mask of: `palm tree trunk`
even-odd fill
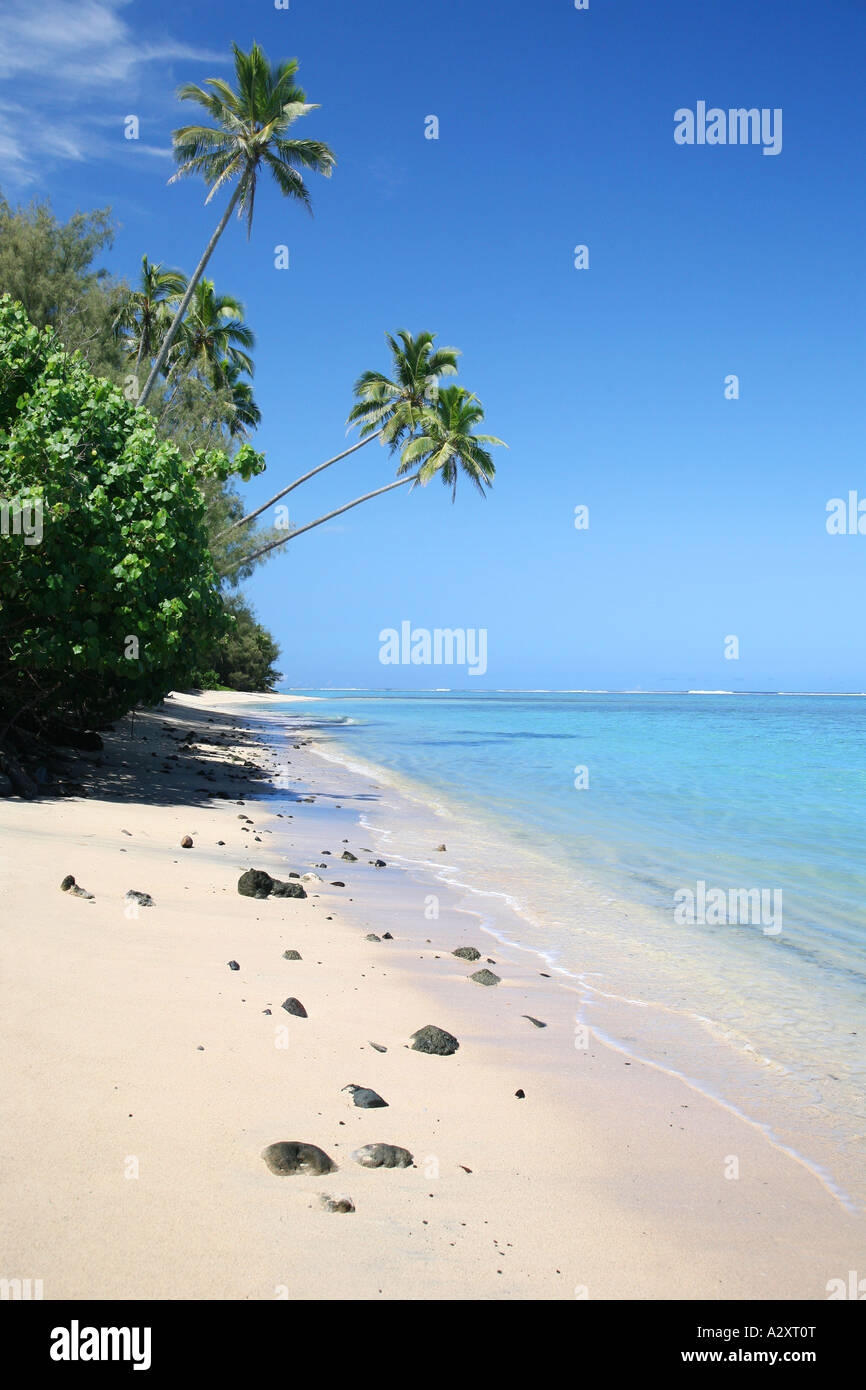
[[[143,354],[145,334],[143,323],[142,325],[138,350],[134,372],[136,387],[139,379],[139,369]]]
[[[215,539],[220,539],[233,530],[256,518],[264,511],[295,488],[334,463],[346,457],[373,440],[381,438],[382,430],[359,441],[346,450],[314,468],[288,485],[255,510],[244,516],[218,535]]]
[[[360,504],[394,489],[417,481],[417,474],[390,483],[358,498],[289,533],[286,537],[268,544],[233,564],[231,568],[237,568],[249,563],[272,550]]]
[[[145,404],[153,388],[167,356],[178,328],[190,302],[197,283],[200,279],[241,194],[243,183],[242,176],[217,226],[193,275],[190,279],[185,292],[155,360],[138,402],[141,407]]]

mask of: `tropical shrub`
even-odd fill
[[[193,469],[172,443],[159,439],[152,417],[129,402],[110,381],[92,376],[79,355],[68,355],[53,332],[33,327],[20,305],[5,296],[0,301],[0,596],[0,727],[39,728],[59,724],[89,729],[121,715],[138,702],[155,703],[171,688],[187,684],[192,671],[211,665],[214,648],[225,630],[225,618],[207,542],[205,504]],[[196,457],[196,465],[212,476],[225,479],[232,468],[222,451]]]

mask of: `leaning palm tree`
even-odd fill
[[[434,348],[435,333],[423,332],[414,337],[405,330],[400,330],[395,337],[386,333],[385,337],[392,355],[392,374],[390,378],[381,372],[366,371],[356,381],[354,391],[357,400],[348,417],[348,424],[360,426],[361,439],[347,449],[297,478],[254,510],[239,519],[230,529],[235,529],[253,520],[294,489],[318,473],[377,439],[394,450],[412,433],[424,408],[434,402],[440,377],[456,374],[460,350],[452,347]]]
[[[179,89],[179,99],[198,102],[213,120],[213,125],[189,125],[173,132],[174,153],[180,167],[169,182],[200,173],[210,185],[206,203],[225,185],[235,182],[233,193],[190,281],[147,379],[139,403],[144,404],[157,381],[194,290],[236,206],[239,218],[246,213],[248,238],[251,230],[258,177],[263,168],[269,170],[282,194],[310,208],[311,200],[301,170],[311,170],[329,177],[336,162],[332,150],[323,142],[287,138],[293,123],[316,108],[293,81],[298,68],[296,58],[272,66],[257,43],[247,54],[233,43],[236,90],[222,79],[208,79],[208,90],[190,83]]]
[[[446,486],[450,486],[455,501],[458,478],[463,475],[485,496],[485,488],[492,485],[495,473],[495,463],[486,445],[509,447],[502,440],[490,435],[474,433],[475,427],[484,420],[484,411],[478,398],[461,387],[454,385],[440,390],[435,405],[424,411],[418,433],[406,443],[398,470],[398,476],[411,473],[417,482],[424,485],[438,474]]]
[[[152,263],[144,254],[138,287],[127,294],[115,321],[115,330],[125,338],[130,358],[135,353],[135,373],[137,377],[142,360],[153,356],[169,324],[168,305],[182,297],[186,288],[186,279],[179,271],[163,268],[162,263]]]
[[[462,474],[470,480],[482,495],[493,482],[496,466],[486,445],[509,447],[495,436],[474,433],[474,427],[484,419],[484,411],[477,397],[455,385],[438,391],[435,403],[423,409],[417,422],[418,432],[406,439],[398,472],[403,476],[320,517],[261,547],[245,557],[242,563],[249,564],[268,552],[372,498],[407,484],[424,486],[438,473],[452,490],[452,502],[456,495],[457,478]]]

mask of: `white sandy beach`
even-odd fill
[[[270,771],[297,776],[294,795],[313,796],[329,784],[330,768],[290,734],[278,750],[250,734],[247,696],[174,696],[159,709],[119,722],[101,754],[75,755],[86,796],[0,801],[0,885],[6,1079],[2,1097],[3,1275],[43,1280],[44,1298],[293,1299],[825,1299],[827,1282],[862,1266],[866,1221],[846,1211],[815,1175],[750,1124],[670,1075],[599,1044],[576,1048],[573,999],[524,952],[504,948],[454,914],[427,921],[406,873],[370,866],[379,851],[357,820],[366,788],[340,778],[341,798],[287,803],[262,798]],[[274,1176],[260,1157],[264,1146],[283,1139],[319,1145],[339,1167],[327,1177]],[[249,867],[322,875],[305,900],[241,898],[236,880]],[[353,1149],[375,1141],[405,1146],[415,1157],[410,1169],[365,1169],[350,1159]],[[453,1056],[430,1056],[408,1048],[409,1036],[427,1023],[449,1030],[461,1044]],[[389,1107],[361,1111],[342,1088],[351,1083],[376,1089]],[[467,979],[489,959],[502,984],[486,989]],[[128,888],[150,893],[155,905],[126,916]],[[326,1212],[319,1194],[351,1197],[354,1213]],[[92,902],[59,891],[67,874],[96,896]],[[308,1018],[291,1017],[280,1006],[289,995],[303,1002]],[[462,944],[480,948],[477,966],[450,954]],[[180,744],[190,730],[221,742]]]

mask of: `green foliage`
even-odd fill
[[[0,196],[0,295],[5,293],[22,303],[30,321],[39,328],[52,327],[69,351],[81,350],[92,371],[119,381],[123,366],[123,354],[112,327],[125,292],[124,287],[112,281],[106,271],[92,269],[94,258],[113,243],[114,232],[108,208],[85,213],[77,212],[64,225],[56,219],[47,201],[31,203],[29,207],[14,209]]]
[[[257,622],[253,611],[243,597],[236,594],[226,599],[226,609],[231,621],[230,630],[215,650],[215,670],[202,675],[199,682],[205,689],[221,685],[235,690],[268,691],[281,679],[281,673],[273,666],[279,655],[279,648],[269,632]]]
[[[6,720],[22,719],[27,724],[55,721],[86,727],[117,717],[139,702],[153,703],[206,664],[226,625],[208,546],[204,502],[193,472],[174,445],[159,439],[152,418],[132,405],[112,383],[92,376],[79,356],[68,356],[52,331],[31,326],[21,306],[0,298],[0,471],[4,504],[25,503],[41,510],[42,538],[36,545],[13,533],[0,537],[0,707]]]

